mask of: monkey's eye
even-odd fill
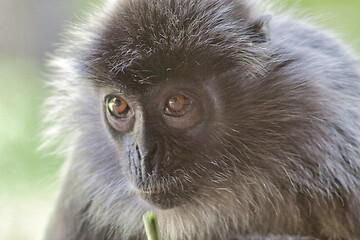
[[[173,95],[167,99],[166,105],[164,113],[167,115],[175,117],[180,117],[184,115],[190,111],[191,109],[191,100],[185,96],[181,94],[177,94]]]
[[[127,103],[123,98],[117,97],[113,97],[108,100],[107,105],[109,111],[114,117],[119,118],[126,118],[128,113],[130,109]]]

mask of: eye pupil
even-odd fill
[[[125,117],[129,110],[129,107],[126,101],[123,99],[119,97],[115,97],[108,101],[108,108],[111,114],[116,117]]]
[[[169,106],[173,108],[176,108],[179,104],[179,103],[178,99],[173,98],[173,100],[172,98],[169,102]]]
[[[175,112],[179,111],[183,109],[185,105],[185,101],[186,101],[184,96],[179,94],[177,94],[173,96],[168,100],[168,107],[170,111],[174,111]]]
[[[166,107],[164,113],[169,116],[176,117],[180,117],[184,115],[190,111],[191,109],[191,100],[185,96],[181,94],[175,94],[168,98],[168,99],[166,103]]]

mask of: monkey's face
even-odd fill
[[[241,107],[241,102],[250,102],[245,90],[247,77],[256,75],[264,70],[266,57],[265,50],[261,44],[266,40],[262,31],[263,20],[248,21],[238,11],[226,15],[227,20],[215,11],[205,15],[195,9],[204,9],[200,2],[181,1],[175,9],[171,1],[132,1],[131,4],[120,5],[116,16],[108,19],[103,30],[96,34],[96,39],[88,46],[92,50],[81,56],[81,69],[90,75],[101,92],[105,122],[120,155],[121,169],[137,193],[147,201],[160,208],[171,208],[195,199],[194,195],[198,196],[199,189],[207,194],[213,190],[224,186],[224,182],[231,178],[235,171],[234,162],[243,158],[238,155],[242,150],[245,157],[251,153],[239,140],[244,133],[240,131],[240,119],[246,115]],[[253,109],[248,105],[245,110],[254,113]],[[208,25],[204,17],[211,19]],[[237,22],[231,26],[226,22]],[[219,9],[225,7],[219,2]],[[252,119],[260,119],[257,115]]]
[[[210,163],[215,160],[208,157],[209,153],[214,142],[210,137],[216,117],[216,98],[209,86],[209,81],[205,84],[209,87],[204,87],[204,82],[200,80],[195,81],[184,77],[182,80],[169,78],[161,83],[147,86],[132,84],[128,86],[120,86],[113,89],[122,89],[121,91],[111,90],[104,91],[104,114],[107,126],[119,150],[122,169],[130,183],[141,197],[159,208],[169,208],[182,204],[191,199],[198,189],[207,179],[207,175],[216,167]]]

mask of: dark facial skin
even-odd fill
[[[199,175],[199,173],[188,176],[198,184],[189,184],[184,178],[184,173],[193,168],[197,169],[197,165],[209,165],[206,158],[207,146],[215,143],[209,137],[216,115],[216,96],[209,91],[213,90],[206,87],[210,81],[199,80],[196,82],[191,79],[183,78],[182,82],[176,79],[167,79],[165,83],[154,85],[137,85],[136,90],[142,93],[136,96],[124,92],[114,94],[109,92],[104,93],[104,112],[107,128],[115,140],[121,156],[121,163],[128,179],[135,188],[140,196],[155,206],[163,209],[175,207],[189,201],[196,192],[200,184],[207,181],[206,174]],[[111,101],[116,97],[120,103],[128,106],[123,116],[111,110]]]

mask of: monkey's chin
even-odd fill
[[[145,191],[140,191],[139,196],[151,205],[157,208],[164,210],[174,208],[184,204],[184,200],[183,200],[176,196],[178,194],[170,193],[171,192],[152,193]]]

